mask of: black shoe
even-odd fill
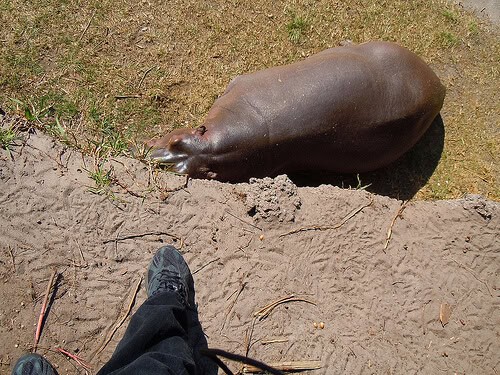
[[[12,375],[57,375],[57,373],[51,364],[43,357],[37,354],[31,353],[22,356],[17,362],[13,368]]]
[[[149,298],[159,293],[166,292],[172,292],[177,294],[186,307],[194,307],[194,284],[192,276],[188,266],[181,254],[172,246],[164,246],[157,251],[152,260],[149,266],[147,274],[147,294]]]

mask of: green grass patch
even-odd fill
[[[88,175],[90,179],[94,182],[95,186],[89,187],[89,191],[95,194],[102,195],[106,195],[112,198],[115,197],[111,190],[112,183],[114,178],[112,169],[106,169],[103,165],[103,160],[98,160],[95,165],[93,170],[87,170]]]
[[[104,114],[97,108],[93,106],[89,111],[89,116],[94,125],[92,129],[95,136],[89,140],[90,147],[94,155],[97,155],[101,158],[107,158],[110,156],[116,156],[121,154],[128,150],[128,141],[121,131],[117,129],[115,121],[113,118]]]
[[[459,44],[460,40],[459,39],[456,35],[451,32],[445,31],[444,31],[439,34],[438,38],[441,44],[444,48],[450,48],[455,46]]]
[[[308,21],[304,18],[298,15],[292,14],[291,19],[286,25],[286,27],[290,41],[294,43],[299,43],[306,31],[309,25]]]
[[[453,12],[449,10],[444,10],[442,13],[445,19],[450,22],[453,23],[454,23],[458,22],[458,16]]]
[[[480,31],[480,29],[477,22],[475,21],[471,21],[468,26],[469,35],[475,36],[479,35]]]

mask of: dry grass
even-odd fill
[[[174,127],[199,125],[216,98],[235,75],[297,60],[348,39],[357,42],[378,39],[396,41],[422,56],[436,71],[449,90],[442,113],[446,132],[443,154],[434,175],[416,196],[423,199],[454,198],[467,192],[480,193],[493,199],[500,199],[498,102],[500,46],[498,28],[483,22],[444,0],[345,1],[317,0],[261,1],[211,1],[177,0],[161,2],[45,0],[26,2],[18,0],[0,0],[0,107],[25,112],[26,108],[40,127],[88,152],[99,149],[105,158],[106,153],[123,151],[130,142],[163,133]]]

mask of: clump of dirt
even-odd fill
[[[269,178],[259,179],[251,178],[248,186],[245,203],[247,208],[247,212],[257,220],[262,219],[266,221],[293,222],[295,219],[295,211],[301,207],[301,200],[297,193],[297,186],[285,175],[280,175],[274,178]]]
[[[472,194],[470,194],[464,197],[463,204],[464,209],[475,212],[479,215],[486,220],[491,220],[492,216],[493,206],[490,201],[486,200],[483,196]]]

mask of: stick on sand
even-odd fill
[[[44,298],[42,305],[36,330],[35,335],[33,350],[33,352],[36,352],[38,343],[41,335],[42,327],[46,312],[47,304],[51,288],[57,275],[57,271],[55,268],[49,280]]]

